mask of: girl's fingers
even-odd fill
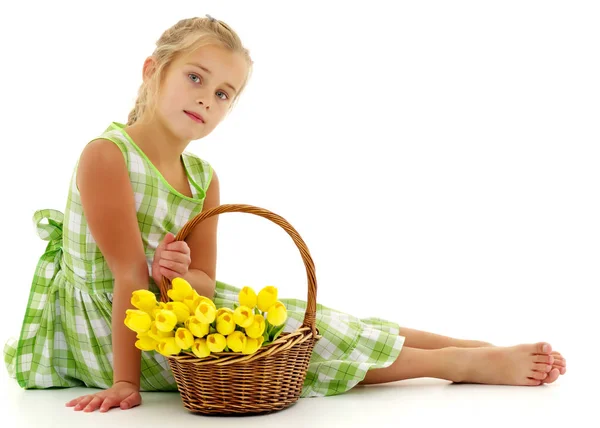
[[[118,400],[112,397],[107,397],[101,405],[100,408],[100,412],[106,412],[111,408],[119,406],[119,404]]]
[[[99,408],[101,404],[104,400],[104,398],[97,396],[96,395],[84,409],[84,412],[90,412],[94,411]]]
[[[181,275],[186,273],[188,269],[187,265],[180,263],[162,259],[158,262],[161,267],[177,273]]]
[[[177,277],[181,277],[181,274],[173,271],[172,270],[161,267],[160,268],[160,273],[165,277],[171,281],[175,278]]]
[[[167,245],[164,250],[171,251],[172,251],[184,253],[189,253],[189,248],[188,244],[184,241],[177,241]]]
[[[122,401],[120,405],[121,409],[125,410],[130,408],[135,407],[141,404],[141,397],[139,393],[138,392],[134,392],[131,394],[123,400]]]
[[[90,403],[94,397],[94,395],[88,395],[81,398],[81,399],[77,404],[74,409],[75,410],[80,410],[82,409]]]
[[[189,264],[191,260],[190,254],[188,253],[179,252],[175,251],[163,251],[160,256],[160,260],[167,260],[181,263],[185,263]]]

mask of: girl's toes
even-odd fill
[[[552,368],[552,366],[548,364],[536,363],[534,363],[532,369],[535,371],[546,373],[550,372],[550,371]]]
[[[539,354],[546,354],[550,355],[552,351],[552,348],[550,344],[546,342],[539,342],[534,345],[535,350],[534,353]]]
[[[554,357],[550,355],[536,355],[534,358],[534,362],[538,363],[553,364],[554,362]]]
[[[545,380],[548,375],[548,373],[538,371],[534,371],[530,374],[529,378],[530,377],[537,380]]]
[[[525,382],[525,385],[528,386],[538,386],[542,384],[542,381],[540,380],[529,378],[527,378]]]
[[[557,380],[560,374],[559,370],[555,368],[553,368],[547,375],[547,377],[542,381],[545,383],[552,383]]]

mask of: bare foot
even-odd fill
[[[552,351],[550,355],[554,356],[554,361],[552,365],[552,369],[547,378],[543,380],[543,383],[551,383],[555,381],[558,377],[558,375],[564,375],[566,372],[566,360],[560,353],[556,351]],[[467,346],[470,347],[497,347],[489,342],[472,341],[474,346]],[[556,372],[553,370],[556,369]]]
[[[559,374],[559,370],[553,368],[554,358],[551,347],[546,341],[534,344],[527,344],[510,347],[485,347],[465,349],[455,347],[459,360],[464,365],[461,378],[458,382],[502,385],[534,386],[555,381]]]

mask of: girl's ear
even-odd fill
[[[143,80],[145,83],[151,78],[154,73],[156,68],[155,69],[156,64],[155,59],[151,56],[146,58],[143,65]]]

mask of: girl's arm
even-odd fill
[[[217,230],[219,214],[204,220],[197,225],[186,239],[186,241],[190,249],[191,261],[188,272],[184,277],[200,295],[205,296],[211,299],[214,297],[216,276],[217,242]],[[216,173],[213,169],[213,176],[207,192],[203,207],[203,211],[207,211],[220,205],[220,190],[219,181]]]
[[[80,192],[83,209],[89,228],[115,279],[112,309],[112,344],[114,367],[113,383],[126,382],[135,385],[139,390],[141,363],[141,351],[134,346],[136,334],[124,325],[126,309],[134,307],[130,303],[132,291],[148,287],[149,276],[146,258],[137,218],[134,195],[123,154],[115,144],[107,140],[96,140],[86,146],[80,159],[77,176],[77,184]]]

